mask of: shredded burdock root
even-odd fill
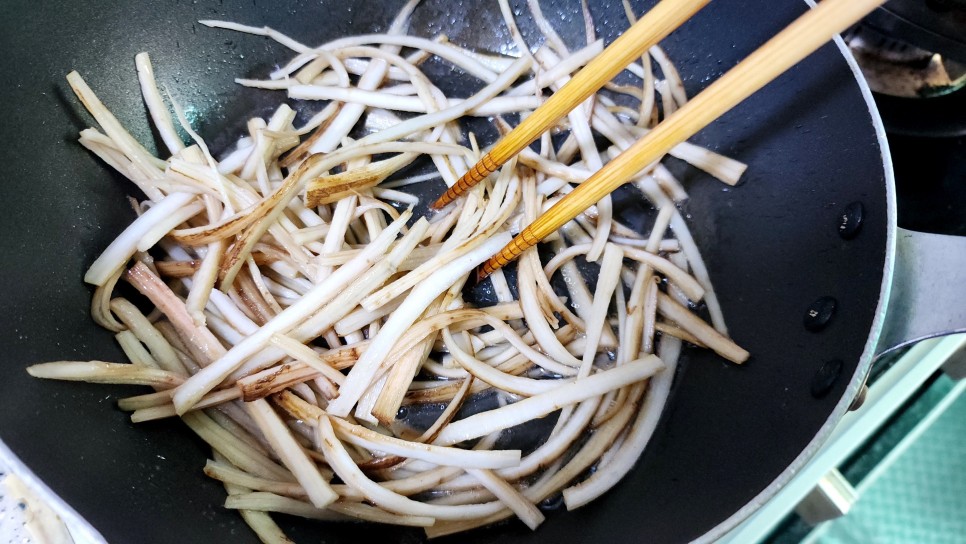
[[[507,2],[499,2],[519,58],[477,54],[440,37],[425,38],[406,35],[415,0],[406,5],[386,34],[354,36],[310,48],[271,29],[204,20],[206,26],[267,36],[294,50],[296,56],[262,81],[238,80],[242,85],[280,90],[292,98],[268,119],[252,118],[236,146],[215,158],[174,103],[166,104],[147,54],[138,54],[135,64],[148,112],[170,156],[158,159],[130,135],[75,71],[68,75],[69,84],[100,127],[82,130],[79,142],[133,182],[145,199],[136,204],[137,218],[93,263],[83,279],[96,287],[91,311],[96,322],[113,332],[129,362],[61,361],[29,366],[30,374],[41,378],[152,386],[153,392],[119,400],[135,422],[178,416],[214,450],[204,472],[227,487],[226,508],[238,510],[264,542],[288,542],[271,512],[332,521],[357,520],[423,527],[430,537],[462,531],[514,516],[534,530],[544,519],[539,503],[560,492],[571,509],[602,495],[630,470],[650,439],[666,400],[684,341],[740,364],[749,356],[729,338],[707,270],[677,204],[688,195],[669,169],[658,163],[629,180],[656,210],[648,232],[638,232],[620,223],[607,197],[541,245],[549,259],[532,249],[517,262],[515,276],[499,271],[489,279],[495,299],[484,306],[463,298],[474,269],[550,206],[687,99],[679,77],[665,52],[656,46],[615,81],[568,115],[547,135],[458,202],[428,218],[415,217],[408,185],[439,179],[451,186],[485,151],[459,123],[466,116],[489,116],[499,132],[510,129],[504,114],[527,115],[603,48],[585,7],[586,44],[571,53],[532,0],[529,11],[546,39],[539,48],[524,41]],[[745,165],[688,142],[670,153],[728,184],[735,184]],[[418,66],[431,55],[479,81],[479,91],[467,97],[447,97]],[[548,433],[530,450],[493,449],[504,430],[544,417]],[[154,306],[148,312],[119,295],[118,282],[130,284]],[[405,169],[417,160],[433,166],[433,172],[415,175]],[[195,141],[182,143],[174,118]],[[712,321],[706,323],[693,309],[703,305]],[[360,125],[369,132],[356,140],[348,135]],[[310,121],[296,127],[296,108]]]

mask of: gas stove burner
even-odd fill
[[[966,26],[966,0],[889,0],[886,4],[875,10],[844,36],[871,89],[878,109],[888,133],[932,138],[960,136],[966,134]]]
[[[872,90],[876,92],[892,96],[914,98],[925,98],[937,96],[956,91],[966,85],[966,65],[943,56],[880,34],[874,30],[863,26],[857,26],[846,36],[846,40]]]

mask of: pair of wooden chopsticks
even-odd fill
[[[671,148],[689,138],[876,8],[886,0],[825,0],[801,16],[671,115],[544,213],[480,268],[477,279],[482,279],[513,260],[666,154]],[[663,0],[575,75],[569,82],[508,134],[433,205],[434,209],[443,207],[496,170],[627,66],[631,62],[689,18],[710,0]]]

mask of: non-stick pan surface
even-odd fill
[[[138,90],[132,57],[141,50],[151,53],[159,81],[187,110],[196,128],[217,148],[241,133],[248,115],[267,112],[283,96],[234,86],[234,77],[263,77],[291,54],[269,40],[201,27],[197,19],[218,18],[274,27],[310,45],[348,34],[384,30],[401,2],[217,2],[213,0],[134,2],[6,2],[0,25],[0,117],[4,139],[0,148],[1,344],[5,353],[0,365],[0,440],[111,542],[256,542],[237,514],[222,509],[223,488],[201,475],[207,448],[175,420],[134,426],[114,405],[115,399],[142,389],[32,380],[22,368],[34,362],[64,359],[121,360],[111,334],[97,328],[88,315],[90,291],[80,280],[90,262],[133,217],[124,199],[133,188],[75,143],[76,133],[93,122],[65,86],[64,75],[75,68],[141,142],[154,142]],[[886,170],[869,105],[838,47],[829,45],[697,136],[697,141],[750,164],[743,185],[732,189],[675,163],[693,196],[685,208],[716,285],[733,337],[754,355],[740,368],[697,350],[686,351],[663,422],[634,472],[601,500],[574,512],[555,512],[535,534],[513,522],[458,538],[468,541],[621,542],[683,542],[703,536],[761,493],[808,449],[830,417],[842,414],[850,382],[869,360],[862,355],[874,325],[890,252],[887,241],[891,218]],[[713,3],[664,42],[693,95],[807,7],[799,0]],[[445,32],[454,42],[491,51],[503,51],[510,42],[494,3],[426,1],[412,19],[413,32],[427,36]],[[296,540],[337,542],[366,537],[413,542],[422,538],[415,531],[365,525],[324,525],[280,517]],[[547,15],[574,46],[583,36],[578,1],[541,2]],[[837,312],[826,330],[816,334],[802,327],[806,308],[823,295],[837,299]],[[590,2],[601,34],[612,39],[626,24],[619,2]],[[842,239],[837,228],[844,207],[861,201],[865,220],[855,239]],[[841,373],[820,399],[811,393],[815,375],[831,360],[841,360]],[[637,224],[648,210],[624,192],[620,211],[625,222]],[[478,85],[470,76],[452,75],[465,81],[446,89],[458,94]],[[514,2],[528,37],[536,36],[522,3]]]

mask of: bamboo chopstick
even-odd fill
[[[472,168],[430,206],[434,209],[439,209],[447,205],[492,173],[497,171],[504,163],[531,143],[560,119],[612,79],[635,59],[672,32],[711,0],[663,0],[643,16],[594,59],[574,75],[570,81],[508,134]]]
[[[825,0],[797,19],[658,125],[651,131],[581,184],[527,227],[496,255],[483,264],[478,273],[478,281],[507,264],[621,185],[650,164],[658,160],[673,147],[687,139],[816,50],[822,45],[869,13],[886,0]]]

